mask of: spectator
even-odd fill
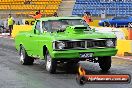
[[[13,29],[14,22],[15,22],[12,16],[11,15],[10,13],[8,19],[8,24],[10,35],[10,37]]]
[[[92,22],[91,16],[89,12],[85,12],[83,18],[87,24],[90,22]]]
[[[25,0],[24,3],[25,4],[32,4],[32,0],[31,1],[27,0]]]
[[[35,15],[28,15],[34,18],[35,19],[40,19],[42,17],[42,13],[39,11],[41,10],[37,11]]]
[[[53,15],[54,17],[58,17],[57,13],[56,11]]]
[[[38,14],[42,15],[41,11],[39,10],[38,9]]]

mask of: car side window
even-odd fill
[[[49,22],[47,21],[43,21],[42,23],[42,27],[43,31],[48,31],[49,29]]]
[[[40,21],[37,21],[36,23],[35,30],[38,30],[40,33],[40,28],[41,30],[40,25]]]
[[[115,17],[112,19],[121,20],[128,19],[128,17]]]

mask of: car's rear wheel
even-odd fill
[[[132,28],[132,22],[130,22],[129,24],[128,22],[128,27],[131,28]]]
[[[32,65],[34,61],[34,59],[29,57],[27,54],[27,53],[24,47],[21,45],[20,48],[20,63],[23,65]]]
[[[99,57],[98,61],[99,59],[98,63],[99,61],[99,65],[102,70],[103,71],[107,72],[111,67],[111,56],[106,56],[104,57]]]
[[[56,60],[52,59],[48,51],[47,50],[45,56],[46,62],[46,66],[45,64],[46,69],[49,73],[53,73],[52,74],[56,72],[57,64]]]

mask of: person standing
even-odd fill
[[[10,35],[10,37],[13,29],[14,20],[12,16],[11,15],[10,13],[8,19],[8,24]]]
[[[42,12],[39,10],[38,9],[38,14],[42,16]]]
[[[35,19],[40,19],[42,16],[42,12],[41,14],[40,10],[38,10],[35,15],[28,15]]]
[[[91,16],[89,12],[85,12],[83,17],[84,21],[88,24],[90,22],[92,22]]]

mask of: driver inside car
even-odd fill
[[[46,22],[43,21],[42,24],[42,28],[44,33],[47,32],[48,26],[46,23]]]

